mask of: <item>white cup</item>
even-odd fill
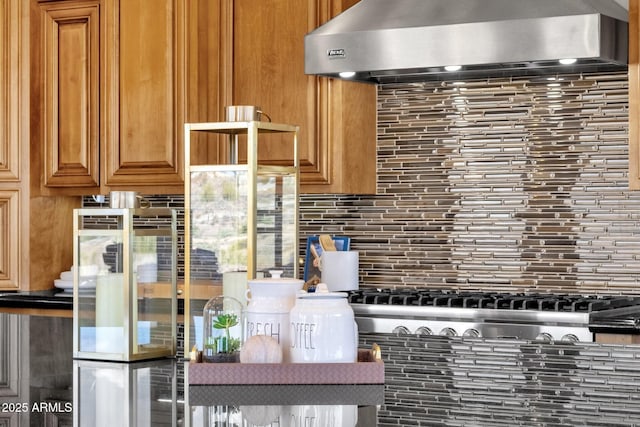
[[[329,291],[334,292],[339,291],[356,290],[359,286],[359,253],[356,251],[324,251],[321,256],[321,261],[320,265],[322,282],[326,284]]]

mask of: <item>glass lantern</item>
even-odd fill
[[[246,306],[246,292],[248,280],[264,276],[269,270],[284,270],[284,277],[298,277],[298,224],[299,164],[297,150],[298,126],[257,121],[243,122],[193,123],[185,125],[185,229],[185,347],[203,350],[203,308],[210,298],[221,295],[233,297]],[[216,152],[228,154],[228,161],[213,165],[190,165],[192,144],[217,143]],[[274,148],[282,152],[282,160],[263,165],[261,153],[268,150],[273,159]]]
[[[221,296],[212,298],[208,301],[203,310],[203,318],[204,334],[203,341],[204,345],[203,352],[203,362],[213,362],[232,363],[239,362],[239,353],[241,344],[243,340],[242,334],[243,318],[242,320],[243,307],[240,301],[232,297]]]
[[[139,209],[117,209],[88,208],[74,210],[73,323],[73,357],[79,359],[94,359],[125,362],[174,356],[176,352],[177,294],[176,278],[177,240],[176,211],[172,209],[143,208]]]

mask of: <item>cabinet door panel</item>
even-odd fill
[[[119,114],[119,135],[106,146],[107,166],[106,185],[182,184],[182,148],[184,113],[185,15],[184,0],[128,0],[119,2],[118,44],[119,48],[118,96]]]
[[[19,2],[15,0],[0,0],[0,130],[0,179],[4,181],[16,181],[20,178],[19,169],[19,100],[20,76],[18,70],[20,58],[20,41],[18,37],[19,32],[20,14]]]
[[[18,256],[21,252],[20,237],[19,194],[19,190],[5,190],[0,192],[0,289],[17,289],[19,286],[19,261]]]
[[[300,125],[299,154],[302,175],[300,180],[318,180],[326,183],[329,178],[325,144],[320,133],[321,129],[317,121],[320,116],[316,78],[304,75],[304,36],[319,21],[313,1],[272,1],[266,6],[262,0],[234,1],[233,56],[233,102],[237,105],[259,105],[275,122]],[[290,164],[291,150],[284,139],[279,142],[269,141],[268,145],[260,147],[260,158],[275,164]]]
[[[317,193],[375,193],[375,128],[376,86],[323,78],[304,74],[304,35],[353,4],[356,0],[277,0],[266,2],[259,0],[235,0],[233,6],[233,39],[233,104],[238,105],[258,105],[276,121],[300,126],[299,150],[301,191]],[[259,149],[261,161],[274,164],[289,164],[291,156],[285,141],[270,142]]]
[[[99,2],[84,2],[71,6],[64,3],[47,3],[40,6],[42,27],[44,88],[42,121],[44,145],[44,185],[51,187],[94,187],[99,185],[99,133],[100,129],[99,86],[100,73],[99,66],[100,6]]]

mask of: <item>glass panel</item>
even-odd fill
[[[257,247],[257,270],[267,275],[269,270],[284,270],[283,277],[293,277],[296,266],[295,241],[296,237],[295,220],[295,176],[258,176]]]
[[[133,353],[142,353],[172,348],[171,299],[172,286],[170,273],[166,268],[170,266],[165,263],[159,265],[159,260],[168,257],[171,261],[171,238],[149,235],[135,235],[133,242],[134,275],[133,282],[133,299],[137,308],[134,312],[133,323],[138,326],[133,329]],[[159,249],[167,251],[160,254]]]
[[[78,270],[79,332],[79,350],[83,352],[97,352],[118,353],[122,352],[124,340],[123,302],[123,290],[122,273],[110,273],[112,268],[116,271],[121,268],[122,258],[122,237],[100,235],[96,232],[97,236],[85,235],[79,237],[79,259],[77,265]]]
[[[287,175],[277,175],[261,174],[257,179],[257,207],[256,230],[248,230],[248,204],[250,192],[248,188],[247,170],[240,168],[235,170],[223,167],[219,169],[192,171],[191,176],[191,208],[190,213],[191,235],[190,268],[191,317],[189,350],[195,344],[202,350],[202,311],[209,298],[222,294],[233,297],[244,303],[246,286],[248,259],[247,243],[251,232],[256,233],[256,277],[268,276],[268,270],[284,270],[283,277],[293,277],[296,266],[296,178],[295,174]]]
[[[196,172],[192,173],[191,186],[191,227],[192,235],[191,274],[193,279],[206,279],[219,280],[222,273],[229,271],[246,271],[247,247],[247,171],[218,171]]]
[[[193,321],[190,327],[190,342],[188,350],[195,344],[202,350],[203,342],[202,317],[204,306],[209,299],[222,293],[222,279],[224,275],[238,279],[241,285],[246,283],[247,255],[247,170],[211,170],[205,171],[191,172],[191,199],[190,222],[191,228],[190,273],[191,317]]]

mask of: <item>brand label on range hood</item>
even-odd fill
[[[339,59],[346,58],[346,53],[345,49],[329,49],[327,52],[327,57],[330,59]]]

